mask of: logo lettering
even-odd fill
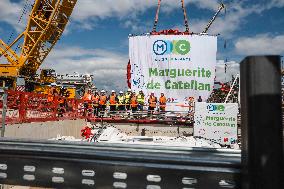
[[[210,104],[207,106],[207,110],[212,111],[225,111],[225,106],[223,105],[216,105]]]
[[[185,40],[180,40],[168,41],[162,40],[158,40],[154,42],[153,47],[153,52],[157,55],[173,54],[180,55],[185,55],[189,53],[190,49],[190,45],[189,41]]]

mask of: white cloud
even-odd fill
[[[255,14],[260,14],[264,11],[277,7],[279,8],[284,7],[284,0],[272,0],[272,1],[256,4],[250,5],[246,2],[236,1],[232,1],[225,4],[226,6],[226,14],[224,14],[224,10],[217,18],[209,30],[209,33],[216,34],[221,34],[221,35],[226,37],[227,38],[231,38],[237,30],[242,28],[241,25],[246,23],[246,19],[248,15]],[[210,18],[206,19],[195,19],[191,20],[190,26],[192,31],[198,33],[198,32],[202,32],[208,23]],[[215,8],[212,10],[217,10],[218,5],[215,5]]]
[[[94,75],[95,81],[95,85],[101,89],[112,90],[112,89],[121,90],[126,88],[126,68],[128,60],[128,57],[122,54],[117,53],[104,50],[96,49],[86,49],[78,47],[69,47],[65,46],[54,49],[48,57],[45,62],[40,68],[50,68],[55,69],[57,73],[64,74],[77,72],[81,74],[85,74],[86,73]]]
[[[268,9],[275,7],[280,8],[284,7],[284,0],[270,0],[267,6],[265,7]]]
[[[79,0],[77,3],[72,16],[72,20],[77,24],[72,23],[83,29],[91,29],[95,27],[97,19],[115,18],[124,19],[125,25],[129,26],[133,31],[142,29],[137,25],[129,25],[127,21],[134,23],[140,14],[145,12],[151,8],[157,8],[157,0],[105,0]],[[233,0],[231,1],[227,1],[228,11],[227,17],[217,19],[211,29],[211,33],[221,33],[227,35],[238,29],[245,17],[251,13],[258,13],[276,7],[284,7],[284,0],[273,0],[245,7],[248,1],[244,2],[240,2],[239,0]],[[5,22],[13,26],[19,32],[24,28],[25,22],[18,24],[17,23],[24,5],[25,0],[21,0],[17,3],[11,0],[0,0],[0,17],[2,22]],[[185,0],[185,4],[195,5],[199,8],[209,10],[216,10],[220,1],[218,0]],[[162,11],[166,12],[170,12],[181,7],[180,1],[174,0],[162,0]],[[190,20],[193,31],[198,32],[202,31],[209,20],[203,20],[197,19],[195,20]],[[29,4],[32,4],[33,0],[28,0]],[[155,12],[151,12],[154,18]],[[27,15],[23,15],[24,19],[26,19]],[[190,6],[187,11],[191,11]]]
[[[137,14],[145,12],[148,8],[152,8],[157,6],[157,0],[114,0],[116,1],[110,0],[103,0],[105,1],[97,0],[85,0],[83,1],[78,1],[76,8],[75,7],[73,18],[76,20],[87,20],[93,18],[100,18],[102,19],[108,17],[128,17],[134,16]],[[218,0],[185,0],[185,4],[191,3],[196,5],[201,8],[210,9],[214,9],[218,4]],[[161,7],[162,11],[170,11],[177,8],[181,7],[180,1],[174,0],[163,0]]]
[[[25,13],[31,9],[31,5],[28,0],[26,6],[24,4],[24,0],[21,0],[19,3],[13,2],[10,0],[1,0],[0,3],[0,18],[1,18],[0,22],[4,22],[9,24],[16,29],[17,32],[19,32],[23,31],[26,23],[27,15],[24,14],[22,17],[20,23],[19,20],[23,11],[23,8],[26,7],[26,10]]]
[[[100,0],[84,0],[77,3],[73,13],[72,18],[74,21],[82,24],[83,23],[86,28],[89,29],[95,26],[98,19],[104,19],[114,17],[124,20],[125,24],[123,25],[130,28],[135,32],[139,32],[143,29],[150,28],[147,26],[152,25],[152,19],[150,24],[147,23],[145,27],[145,21],[141,22],[138,18],[139,15],[146,12],[150,8],[157,8],[157,1],[155,0],[104,0],[103,2]],[[184,4],[194,4],[198,7],[202,9],[206,9],[213,10],[218,6],[218,0],[186,0]],[[181,5],[180,1],[174,0],[162,0],[161,12],[165,12],[169,13],[176,9],[181,9]],[[154,18],[155,12],[151,12],[150,14],[153,15],[153,20]],[[147,33],[147,30],[142,31]]]
[[[240,65],[234,61],[230,61],[225,63],[225,61],[224,60],[220,60],[217,62],[216,69],[216,81],[222,82],[231,81],[233,75],[235,77],[236,75],[240,73]],[[226,74],[225,71],[225,66],[227,65]]]
[[[211,26],[208,32],[208,33],[213,34],[220,34],[225,37],[228,38],[232,37],[234,34],[234,32],[241,28],[241,24],[245,24],[245,18],[249,15],[257,11],[258,9],[253,6],[254,7],[247,7],[244,3],[236,1],[233,1],[225,5],[226,7],[226,14],[224,8]],[[192,31],[198,33],[203,31],[211,18],[207,18],[209,19],[195,19],[191,20],[191,25]],[[217,11],[218,5],[215,7],[215,11]]]
[[[284,45],[283,47],[284,41],[284,35],[272,36],[271,36],[267,34],[261,34],[263,35],[259,35],[252,37],[247,37],[241,38],[236,41],[235,46],[236,52],[240,54],[241,55],[265,55],[269,54],[274,55],[279,55],[284,54]]]

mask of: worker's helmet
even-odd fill
[[[154,91],[151,91],[151,94],[154,94]]]
[[[119,94],[123,94],[123,91],[120,91]]]
[[[105,90],[101,90],[101,93],[105,93]]]
[[[115,90],[110,91],[113,93],[115,93]]]
[[[129,92],[131,92],[131,89],[126,90]]]
[[[57,86],[57,84],[55,83],[51,83],[51,86]]]

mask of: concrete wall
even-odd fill
[[[37,123],[27,123],[23,124],[7,125],[6,128],[5,133],[5,137],[14,138],[36,139],[48,139],[57,137],[58,133],[62,136],[73,136],[76,138],[80,139],[81,129],[86,125],[86,121],[84,120],[66,120],[62,121],[51,122]]]
[[[61,121],[38,123],[31,123],[8,125],[6,126],[5,137],[13,138],[36,139],[46,139],[55,138],[59,135],[64,136],[72,136],[77,139],[81,139],[81,129],[88,124],[85,120],[64,120],[66,121]],[[112,123],[109,125],[112,125],[128,135],[133,136],[140,136],[143,128],[144,129],[146,136],[169,136],[173,137],[178,136],[192,136],[193,132],[193,128],[186,127],[168,126],[161,125],[139,124],[141,125],[133,124],[118,124]]]

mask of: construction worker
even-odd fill
[[[125,109],[125,97],[123,92],[121,91],[120,90],[119,95],[117,98],[118,98],[118,110],[120,111],[124,111]]]
[[[99,103],[100,97],[98,91],[95,91],[93,95],[92,94],[92,99],[91,99],[93,106],[94,112],[94,116],[98,116],[99,112]]]
[[[154,111],[156,107],[157,102],[157,98],[155,97],[154,92],[151,92],[150,96],[148,100],[149,106],[148,110],[148,114],[153,114]]]
[[[135,92],[133,92],[131,96],[131,101],[130,99],[131,103],[130,102],[131,105],[131,109],[133,113],[137,111],[138,105],[137,97]]]
[[[54,94],[56,90],[56,83],[51,83],[51,87],[48,91],[47,103],[48,102],[49,103],[53,102],[54,98]]]
[[[128,89],[126,95],[125,93],[125,98],[126,110],[130,110],[130,103],[131,93],[131,89]]]
[[[86,93],[85,91],[84,97],[83,95],[82,99],[84,103],[84,116],[86,116],[89,111],[91,107],[92,91],[91,89],[88,89]]]
[[[100,115],[102,115],[103,116],[105,112],[106,108],[107,98],[105,90],[102,90],[100,96],[99,103]]]
[[[189,97],[188,101],[189,107],[189,113],[193,113],[194,112],[195,102],[194,97]]]
[[[118,100],[117,97],[116,93],[113,89],[111,92],[111,96],[110,94],[109,99],[110,113],[112,114],[116,112],[116,108]]]
[[[142,90],[140,90],[138,96],[137,94],[138,108],[139,111],[143,111],[143,109],[145,101],[145,96]]]
[[[166,107],[166,101],[167,101],[166,97],[165,97],[163,92],[162,91],[160,98],[159,97],[160,112],[164,112]]]

